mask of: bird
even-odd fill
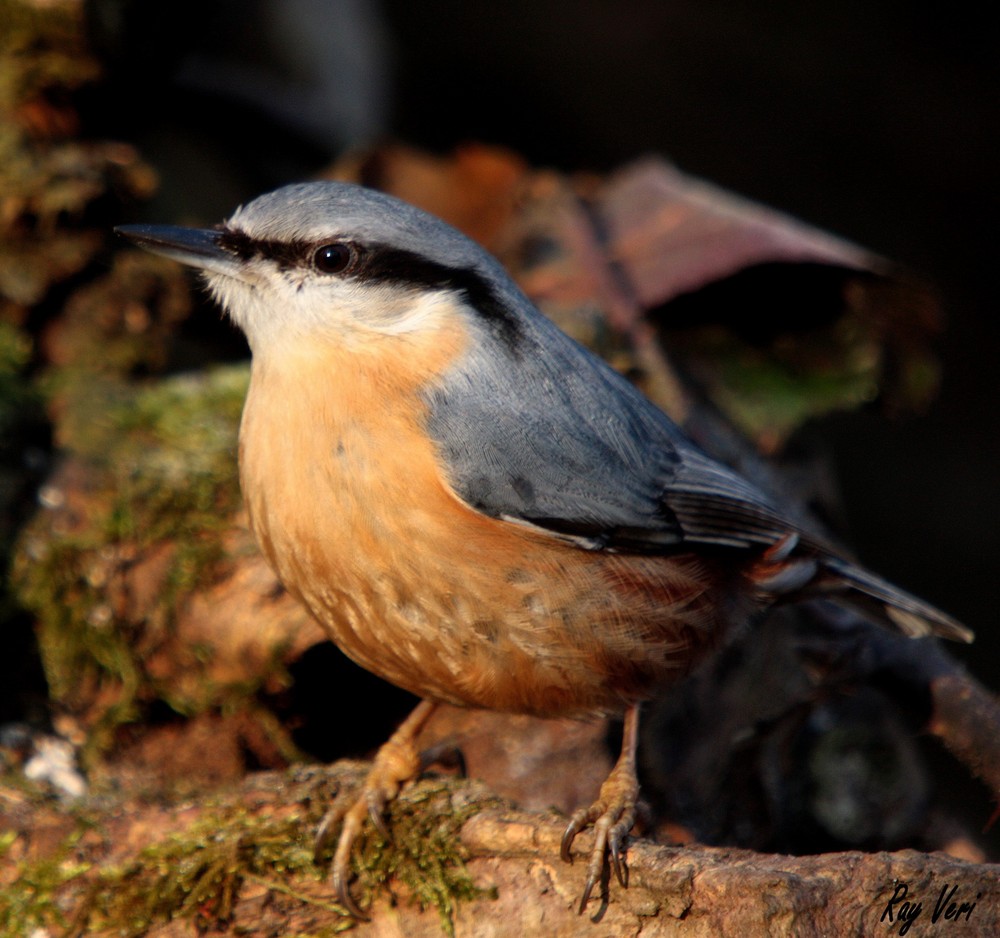
[[[239,432],[240,483],[255,539],[285,588],[302,602],[348,658],[422,700],[377,752],[356,800],[327,812],[316,843],[336,842],[329,881],[340,902],[357,918],[366,917],[350,894],[350,853],[367,816],[388,836],[383,813],[402,787],[428,766],[416,738],[439,703],[548,717],[624,717],[621,753],[593,803],[571,814],[559,852],[570,863],[577,834],[594,828],[579,913],[609,868],[625,888],[624,853],[639,805],[636,753],[641,704],[775,604],[825,596],[906,634],[972,641],[972,633],[958,621],[859,565],[760,487],[703,451],[627,379],[567,335],[535,307],[491,253],[440,219],[388,194],[350,183],[317,181],[288,185],[251,200],[214,229],[142,224],[115,229],[134,244],[199,270],[209,292],[249,341],[252,369]]]

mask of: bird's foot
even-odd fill
[[[385,812],[388,805],[398,794],[402,785],[417,776],[433,760],[434,749],[427,759],[416,749],[416,737],[434,710],[435,704],[424,700],[379,750],[355,800],[336,804],[326,813],[317,830],[314,849],[317,858],[331,841],[338,824],[343,822],[331,866],[330,881],[337,899],[353,917],[364,921],[368,918],[355,902],[349,891],[351,850],[360,833],[366,814],[385,840],[392,840],[385,819]]]
[[[572,844],[578,833],[592,824],[595,834],[595,840],[588,864],[585,886],[578,909],[579,914],[583,913],[595,886],[603,876],[607,857],[621,887],[627,888],[627,872],[622,853],[625,840],[636,820],[639,789],[635,768],[635,748],[638,720],[638,708],[633,708],[626,716],[622,753],[614,768],[602,785],[597,799],[590,807],[578,810],[570,820],[561,842],[561,858],[567,862],[572,862]]]

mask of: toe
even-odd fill
[[[589,808],[579,809],[572,817],[562,837],[560,852],[561,859],[567,863],[572,863],[573,859],[571,849],[577,835],[596,820],[604,808],[598,802]]]

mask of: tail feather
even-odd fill
[[[825,570],[834,575],[841,589],[846,586],[848,591],[843,598],[847,600],[859,600],[858,605],[867,608],[871,605],[863,600],[875,600],[877,609],[883,619],[910,637],[923,637],[933,635],[948,639],[967,643],[973,641],[974,633],[952,617],[867,570],[842,559],[834,557],[824,557],[822,563]]]

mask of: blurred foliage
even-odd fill
[[[141,198],[150,195],[156,184],[155,175],[130,146],[121,143],[89,142],[77,138],[80,130],[72,96],[99,76],[99,66],[85,48],[81,3],[32,3],[25,0],[0,0],[0,318],[21,322],[28,308],[40,304],[54,285],[84,269],[104,243],[105,232],[87,225],[87,216],[94,203],[109,194],[116,198]]]
[[[6,567],[9,550],[17,528],[23,519],[21,506],[28,487],[40,468],[25,464],[24,454],[14,441],[30,442],[32,428],[42,423],[41,398],[25,372],[32,355],[32,343],[24,332],[11,324],[0,321],[0,562]],[[12,611],[6,590],[0,596],[0,616],[9,615]]]
[[[778,452],[790,436],[806,422],[838,411],[853,410],[876,404],[887,414],[924,411],[939,391],[941,375],[933,340],[942,328],[940,300],[930,287],[883,263],[884,271],[872,271],[811,264],[760,265],[663,307],[656,313],[666,346],[730,422],[766,452]]]
[[[17,415],[33,396],[20,377],[31,356],[31,343],[27,336],[19,330],[9,324],[0,322],[0,434],[6,434]]]
[[[867,324],[848,314],[829,326],[800,335],[782,335],[763,348],[742,341],[732,333],[719,327],[704,327],[678,343],[684,364],[701,382],[717,407],[743,432],[764,448],[775,449],[808,419],[840,410],[852,409],[873,402],[879,394],[882,359],[882,346]]]
[[[156,176],[128,144],[87,139],[77,112],[78,96],[100,79],[100,66],[86,46],[83,3],[78,0],[50,3],[0,0],[0,513],[0,560],[5,561],[33,503],[34,488],[53,468],[51,445],[80,452],[87,463],[86,506],[76,523],[45,540],[40,533],[52,510],[40,513],[22,535],[14,595],[4,591],[2,610],[6,629],[14,628],[20,602],[38,615],[41,656],[56,699],[65,704],[85,687],[101,686],[100,670],[115,672],[125,688],[111,697],[126,711],[139,683],[129,634],[96,627],[108,602],[96,571],[129,544],[184,529],[170,574],[171,597],[204,569],[208,550],[196,534],[209,526],[209,503],[218,508],[236,488],[232,439],[246,378],[207,376],[212,415],[192,414],[199,390],[179,384],[144,391],[128,379],[164,370],[174,330],[190,311],[189,287],[177,266],[135,250],[116,255],[109,266],[105,252],[112,222],[122,216],[125,204],[148,197],[156,187]],[[185,457],[184,442],[169,437],[173,430],[200,447],[201,464],[184,467],[186,486],[178,480],[177,462]],[[151,436],[171,438],[171,458],[157,463]],[[60,489],[51,484],[39,490],[42,506],[51,509]],[[215,432],[223,435],[224,459],[212,446]],[[175,518],[186,512],[197,516],[186,526]]]

